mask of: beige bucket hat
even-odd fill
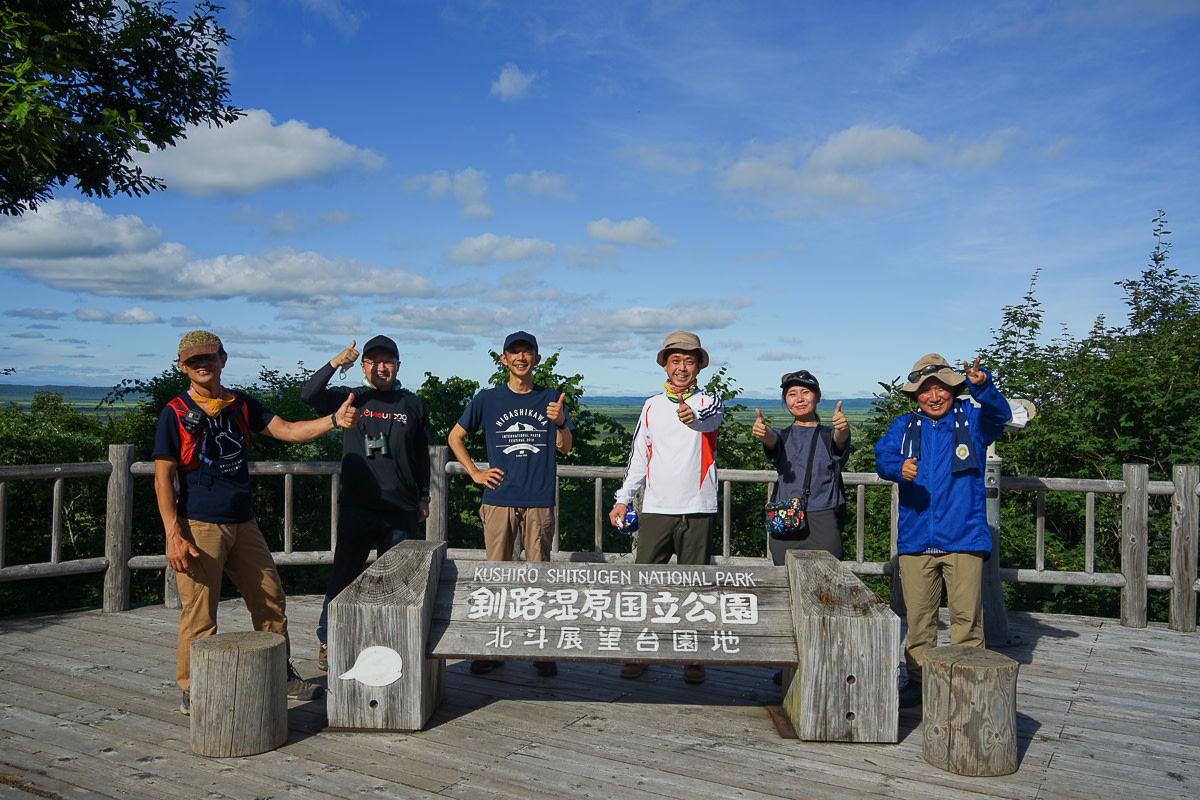
[[[699,337],[692,333],[683,331],[677,331],[670,334],[665,338],[664,343],[657,356],[657,363],[661,366],[665,366],[668,352],[672,350],[698,352],[700,369],[707,367],[709,363],[709,356],[707,352],[701,345]]]
[[[900,390],[911,395],[919,394],[921,386],[929,379],[935,378],[953,390],[960,390],[966,381],[966,377],[956,371],[940,354],[932,353],[924,356],[917,361],[908,375],[908,382]]]

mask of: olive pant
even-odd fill
[[[903,595],[907,610],[908,629],[905,651],[905,659],[909,680],[921,682],[923,656],[928,649],[937,646],[937,624],[942,591],[945,586],[951,625],[951,644],[985,647],[982,601],[983,554],[976,552],[957,552],[942,554],[921,554],[899,555],[899,563]]]

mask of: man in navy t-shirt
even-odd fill
[[[505,384],[477,393],[447,438],[455,457],[474,481],[484,487],[481,510],[488,561],[511,561],[516,535],[521,534],[526,562],[548,561],[555,523],[556,451],[570,452],[573,426],[565,407],[565,394],[533,384],[533,371],[541,361],[535,336],[519,330],[506,337],[501,360],[510,375]],[[480,428],[485,434],[488,468],[480,470],[469,455],[463,439]],[[488,673],[503,662],[477,660],[471,667],[476,674]],[[553,662],[537,662],[538,673],[548,677],[557,671]]]
[[[182,607],[177,645],[177,680],[183,692],[181,711],[190,714],[190,646],[195,640],[214,634],[223,573],[228,574],[241,592],[256,630],[278,633],[288,640],[284,590],[269,549],[257,525],[253,508],[246,449],[252,431],[290,442],[308,442],[337,427],[353,428],[359,415],[347,399],[334,413],[314,420],[290,422],[273,414],[255,399],[221,386],[221,375],[228,357],[218,336],[205,330],[186,333],[179,343],[177,366],[189,379],[189,389],[169,402],[160,414],[153,453],[157,503],[167,539],[167,563],[175,572]],[[288,662],[287,695],[293,699],[307,700],[320,696],[321,687],[303,680]]]

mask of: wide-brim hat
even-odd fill
[[[178,354],[178,360],[185,363],[189,358],[199,355],[211,355],[223,352],[223,344],[217,335],[208,331],[200,330],[195,330],[189,332],[182,337],[179,343]]]
[[[960,390],[966,381],[966,377],[958,372],[939,354],[933,353],[924,356],[916,362],[908,375],[908,381],[900,390],[914,396],[920,393],[921,386],[930,379],[937,379],[952,390]]]
[[[709,356],[707,352],[701,345],[699,337],[692,333],[683,331],[677,331],[670,334],[665,338],[664,343],[657,355],[657,363],[661,366],[665,366],[668,352],[674,350],[690,352],[697,352],[699,356],[699,368],[703,369],[709,365]]]

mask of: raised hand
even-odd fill
[[[915,458],[909,458],[902,464],[901,475],[904,480],[910,481],[914,480],[918,472],[918,460]]]
[[[357,360],[359,356],[359,352],[355,349],[356,344],[356,340],[352,340],[351,345],[333,358],[330,362],[331,366],[337,367],[341,368],[340,376],[344,378],[347,372],[349,366],[353,365]]]
[[[345,400],[334,415],[335,422],[338,427],[345,428],[354,428],[361,414],[361,410],[353,406],[354,394],[348,393]]]
[[[980,358],[978,356],[972,366],[968,361],[964,361],[964,368],[967,378],[973,385],[978,386],[983,385],[987,379],[987,373],[979,368]]]
[[[839,400],[835,408],[831,422],[836,432],[848,431],[849,427],[848,421],[841,409],[843,402]]]
[[[760,410],[756,407],[756,419],[752,426],[752,435],[761,440],[766,438],[769,428]]]
[[[694,412],[683,399],[679,401],[677,409],[677,415],[679,419],[684,425],[691,425],[695,418]]]
[[[554,421],[556,425],[560,427],[566,423],[565,404],[565,393],[560,393],[559,399],[548,404],[545,416]]]

